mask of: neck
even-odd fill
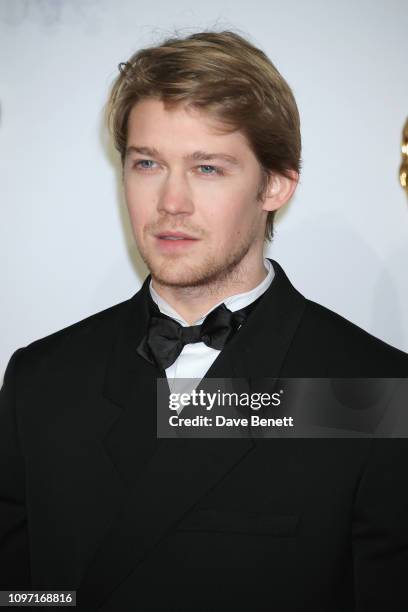
[[[233,295],[247,292],[253,289],[265,279],[268,273],[262,258],[254,262],[240,262],[228,276],[221,281],[217,279],[202,286],[180,287],[169,286],[157,282],[157,279],[152,278],[153,289],[191,326],[215,305]]]

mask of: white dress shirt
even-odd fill
[[[208,346],[203,342],[186,344],[174,363],[165,370],[170,390],[175,393],[177,383],[177,393],[190,392],[199,383],[211,366],[221,351]],[[273,281],[274,275],[274,268],[268,259],[264,257],[264,264],[268,273],[264,280],[250,291],[230,296],[216,304],[192,325],[200,325],[209,313],[223,303],[232,312],[236,311],[249,305],[264,293]],[[190,326],[154,289],[150,280],[149,289],[152,297],[162,313],[172,318],[183,326]],[[190,383],[193,378],[195,383]]]

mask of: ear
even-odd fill
[[[277,210],[290,200],[297,186],[299,179],[299,173],[294,170],[288,170],[288,177],[282,175],[277,173],[272,173],[269,178],[268,186],[265,194],[262,209],[268,211],[272,211]]]

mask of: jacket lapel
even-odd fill
[[[106,372],[104,395],[115,405],[117,416],[103,442],[105,449],[127,490],[126,496],[111,527],[86,572],[78,591],[77,599],[80,609],[95,610],[124,579],[135,570],[145,556],[177,523],[188,510],[196,503],[254,448],[254,441],[247,439],[156,439],[156,378],[165,378],[165,372],[157,369],[137,354],[135,349],[145,332],[148,321],[147,294],[150,275],[138,293],[131,299],[119,327]],[[275,278],[265,295],[244,325],[222,351],[206,374],[207,378],[238,377],[247,378],[277,377],[305,306],[305,300],[291,285],[279,264],[271,259],[275,272]]]
[[[258,379],[278,377],[290,346],[302,317],[306,304],[305,298],[294,288],[280,265],[275,261],[270,259],[275,272],[275,277],[263,298],[242,327],[225,347],[206,374],[206,377],[235,377],[248,379],[250,384]]]

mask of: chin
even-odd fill
[[[149,270],[152,277],[157,283],[168,286],[179,287],[186,287],[198,281],[201,277],[206,275],[205,266],[203,264],[202,257],[192,257],[190,253],[181,254],[159,254],[154,248],[150,248],[150,245],[143,243],[136,243],[141,257]],[[194,259],[201,259],[194,263]]]
[[[165,264],[149,265],[148,266],[152,276],[159,284],[171,287],[177,287],[182,288],[203,285],[201,284],[206,284],[207,275],[207,271],[200,266],[199,269],[186,265],[185,257],[178,260],[171,261],[167,260]]]
[[[195,257],[187,253],[181,256],[162,256],[148,249],[139,249],[140,253],[154,280],[164,286],[177,288],[202,287],[224,283],[232,278],[236,280],[240,275],[237,269],[250,248],[252,236],[246,243],[235,245],[235,249],[225,254],[221,252],[203,254]]]
[[[180,288],[206,287],[224,282],[231,274],[233,266],[231,264],[226,266],[226,262],[217,262],[212,259],[208,259],[205,263],[202,261],[195,266],[191,265],[191,260],[187,263],[187,258],[181,258],[172,262],[168,260],[164,263],[156,265],[151,265],[147,264],[151,273],[152,277],[157,283],[167,287]]]

